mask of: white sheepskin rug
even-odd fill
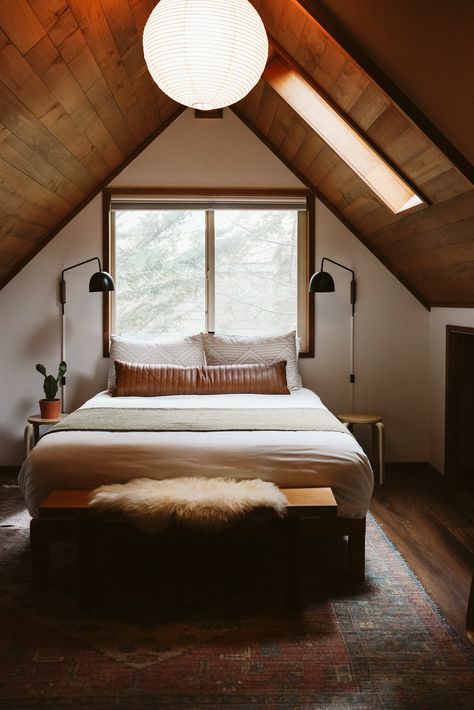
[[[89,501],[89,505],[102,511],[122,513],[141,529],[148,533],[157,533],[173,522],[178,522],[199,528],[217,530],[254,509],[263,507],[272,508],[281,518],[286,513],[286,499],[275,484],[258,479],[237,481],[232,479],[185,477],[157,481],[145,478],[134,479],[124,484],[104,485],[92,491]]]

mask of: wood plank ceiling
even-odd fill
[[[263,79],[251,93],[233,109],[299,176],[399,278],[425,305],[474,305],[474,192],[472,184],[395,103],[318,23],[310,10],[313,3],[301,3],[294,0],[251,0],[263,19],[268,33],[287,59],[298,65],[301,71],[323,90],[334,103],[431,203],[397,215],[393,214],[364,183],[275,92]]]
[[[151,78],[144,63],[141,40],[144,25],[155,4],[152,0],[17,0],[0,4],[0,284],[8,282],[44,244],[78,210],[178,114],[183,109],[161,92]]]
[[[155,0],[18,0],[0,5],[0,286],[8,282],[77,211],[184,109],[159,91],[145,68],[141,44],[141,32]],[[369,63],[362,69],[350,55],[318,24],[316,6],[311,0],[251,0],[262,17],[273,44],[286,60],[320,88],[381,153],[425,196],[430,203],[394,216],[356,175],[278,95],[263,79],[246,98],[231,108],[405,284],[426,305],[474,305],[474,189],[467,177],[469,165],[458,155],[407,106],[402,110],[395,90],[375,79]]]

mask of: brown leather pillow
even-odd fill
[[[157,396],[195,394],[199,395],[210,394],[233,394],[240,393],[263,394],[289,394],[286,378],[286,361],[269,364],[216,365],[197,367],[188,367],[171,365],[132,363],[115,360],[116,386],[112,392],[113,396]]]
[[[236,394],[240,393],[261,394],[289,394],[286,376],[286,361],[282,361],[272,364],[245,364],[223,365],[210,365],[197,368],[199,372],[198,383],[198,394]]]

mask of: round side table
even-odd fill
[[[52,426],[68,415],[61,413],[58,418],[52,419],[45,419],[39,414],[32,415],[28,417],[24,433],[24,437],[26,456],[28,455],[31,450],[38,442],[41,436],[40,427],[43,426]]]
[[[356,413],[343,413],[337,415],[338,419],[344,424],[351,426],[355,424],[367,424],[371,425],[372,433],[372,457],[374,462],[377,462],[378,475],[379,483],[383,485],[385,476],[385,438],[384,427],[381,415]]]

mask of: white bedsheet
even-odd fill
[[[373,487],[373,475],[367,456],[350,433],[311,431],[231,431],[209,432],[96,432],[74,431],[47,435],[38,442],[22,466],[19,477],[19,484],[30,513],[35,516],[39,505],[54,488],[93,488],[106,483],[124,482],[137,477],[160,479],[181,476],[225,476],[241,479],[257,477],[287,487],[331,486],[338,502],[338,514],[343,517],[362,518],[367,512]],[[112,397],[104,391],[83,404],[83,408],[100,407],[179,407],[247,407],[308,407],[325,408],[319,397],[309,389],[299,389],[288,395],[222,395],[151,397]]]

